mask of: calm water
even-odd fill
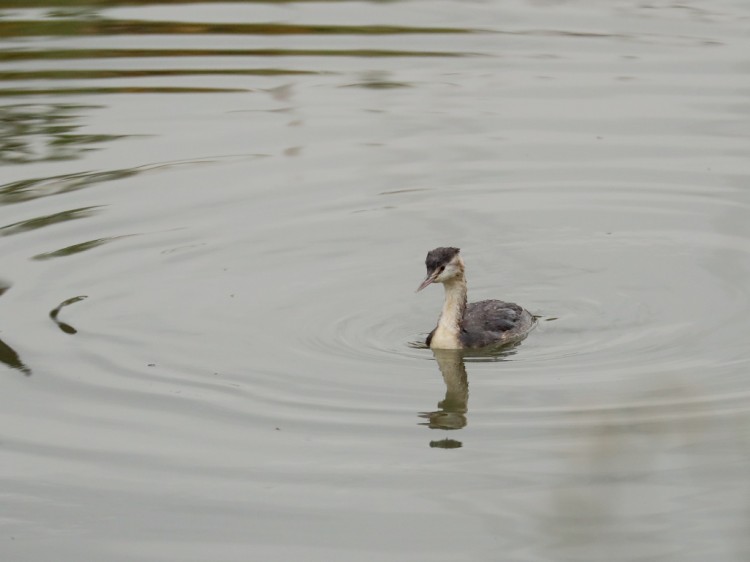
[[[750,8],[745,1],[459,1],[235,3],[135,2],[109,5],[18,0],[0,12],[0,376],[0,553],[3,560],[304,561],[744,561],[750,557],[750,177]],[[500,356],[460,357],[415,346],[434,325],[443,295],[437,287],[415,295],[427,250],[439,245],[461,246],[468,269],[470,297],[515,300],[543,318],[523,345]]]

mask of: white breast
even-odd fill
[[[430,347],[434,349],[459,349],[462,347],[458,337],[458,332],[446,329],[442,326],[438,325],[438,326],[434,333],[430,342]]]

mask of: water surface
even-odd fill
[[[403,560],[458,561],[747,560],[750,365],[750,143],[748,7],[742,2],[442,2],[64,2],[17,0],[0,12],[0,314],[2,553],[6,560]],[[434,326],[442,296],[438,287],[416,294],[426,252],[439,244],[462,247],[472,299],[501,298],[518,302],[540,317],[539,327],[518,347],[493,356],[435,355],[418,344]]]

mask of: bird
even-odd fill
[[[475,349],[516,343],[525,338],[535,325],[535,319],[533,315],[518,304],[496,300],[485,300],[467,304],[467,286],[465,274],[465,265],[460,255],[460,249],[453,247],[438,247],[428,252],[425,262],[428,275],[419,286],[417,292],[434,283],[442,283],[445,290],[445,298],[441,314],[436,327],[426,339],[426,345],[433,349]]]

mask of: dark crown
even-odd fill
[[[433,271],[440,267],[445,265],[448,263],[459,253],[460,249],[452,247],[439,247],[428,252],[425,262],[428,271]]]

